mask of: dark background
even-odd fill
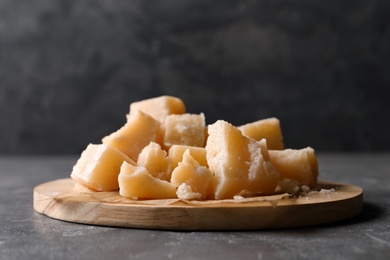
[[[172,95],[182,98],[191,113],[205,112],[207,124],[221,118],[238,125],[273,116],[281,120],[286,147],[298,148],[312,146],[318,151],[389,151],[390,143],[390,0],[351,1],[295,0],[186,1],[76,0],[0,0],[0,154],[79,154],[89,142],[98,143],[102,137],[123,126],[131,102],[161,95]]]

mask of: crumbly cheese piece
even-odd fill
[[[305,185],[311,188],[315,187],[317,183],[318,172],[318,164],[314,149],[307,147],[308,148],[298,149],[272,150],[269,151],[270,161],[280,173],[281,177],[291,179],[297,181],[301,185]]]
[[[250,183],[246,189],[251,193],[259,193],[270,194],[274,193],[278,183],[280,175],[276,168],[272,164],[269,160],[269,154],[267,146],[266,139],[262,139],[261,141],[257,142],[257,146],[253,145],[251,147],[252,162],[249,171],[249,177]]]
[[[204,147],[200,147],[183,145],[172,145],[168,152],[168,156],[170,160],[171,171],[172,171],[177,167],[179,162],[181,162],[183,158],[183,154],[184,154],[186,150],[189,150],[190,155],[202,166],[208,167],[208,165],[206,157],[206,150]]]
[[[176,97],[170,96],[161,96],[157,97],[134,102],[130,104],[130,110],[129,114],[131,115],[135,113],[139,110],[145,113],[151,115],[155,119],[161,123],[164,123],[165,119],[168,115],[175,114],[183,114],[186,112],[186,108],[184,102],[180,99]]]
[[[162,149],[160,145],[154,142],[151,142],[142,150],[138,157],[137,164],[138,166],[142,166],[146,168],[151,175],[159,179],[170,181],[170,160],[167,156],[167,152]]]
[[[82,153],[80,157],[74,166],[72,171],[71,176],[75,181],[90,189],[98,191],[110,191],[119,189],[118,176],[121,166],[124,161],[135,166],[135,162],[118,150],[104,144],[89,144],[85,150]]]
[[[171,183],[154,177],[149,173],[145,167],[139,166],[135,166],[131,164],[124,162],[120,168],[120,172],[118,177],[119,187],[119,192],[121,196],[130,198],[134,198],[163,199],[176,198],[176,186]]]
[[[137,111],[127,117],[127,123],[117,131],[103,138],[102,141],[103,143],[111,146],[119,150],[135,161],[137,161],[139,154],[145,146],[147,146],[151,141],[156,141],[159,128],[160,125],[159,122],[149,115],[144,113],[140,111]]]
[[[268,149],[273,150],[283,150],[284,148],[282,131],[280,125],[280,121],[276,118],[267,118],[243,125],[238,127],[243,134],[258,141],[264,138],[267,140]]]
[[[165,147],[169,148],[173,145],[183,145],[203,147],[205,144],[205,135],[206,131],[205,118],[203,113],[199,114],[190,114],[186,114],[176,115],[167,115],[164,125],[164,135],[163,142]]]
[[[225,121],[219,120],[213,124],[208,126],[208,137],[206,147],[206,155],[210,170],[215,174],[214,187],[216,199],[223,199],[232,198],[240,192],[249,188],[253,192],[263,192],[267,193],[275,190],[277,184],[278,172],[271,167],[269,162],[265,161],[261,152],[261,145],[253,139],[246,137],[236,127]]]
[[[191,186],[187,185],[186,183],[182,183],[178,188],[176,192],[178,198],[184,200],[188,200],[201,199],[202,197],[201,193],[193,192]]]
[[[300,187],[299,182],[296,181],[288,178],[281,178],[278,183],[277,191],[284,192],[295,195],[296,194],[300,191]],[[306,185],[305,187],[307,187]]]
[[[186,150],[183,155],[183,159],[173,171],[171,177],[170,181],[178,187],[184,183],[189,186],[190,186],[192,191],[200,194],[202,199],[205,199],[210,194],[211,190],[210,186],[213,175],[211,171],[207,168],[199,164],[190,154],[190,150]]]

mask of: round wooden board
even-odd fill
[[[261,197],[250,199],[245,202],[234,200],[228,200],[201,202],[185,202],[178,200],[157,200],[135,201],[121,197],[118,192],[95,192],[82,187],[69,178],[44,183],[34,188],[34,209],[38,212],[56,219],[79,223],[107,226],[155,229],[178,230],[240,230],[273,229],[295,227],[300,227],[330,223],[351,218],[359,214],[362,210],[363,190],[359,187],[346,184],[323,181],[318,181],[323,192],[314,192],[305,196],[281,198],[282,195]]]

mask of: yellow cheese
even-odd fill
[[[279,175],[277,171],[273,169],[269,162],[263,159],[261,145],[253,139],[246,137],[234,126],[222,120],[219,120],[213,124],[208,126],[208,137],[206,147],[206,157],[210,170],[215,174],[214,187],[216,199],[223,199],[232,198],[240,192],[249,188],[251,192],[261,192],[268,193],[275,190]]]
[[[164,126],[164,137],[163,141],[166,148],[169,148],[173,145],[184,145],[193,146],[204,147],[205,143],[205,131],[206,127],[205,122],[205,118],[203,113],[199,114],[190,114],[186,114],[176,115],[171,115],[167,116]]]
[[[149,115],[144,113],[140,111],[137,111],[127,117],[127,123],[117,131],[103,138],[102,141],[103,143],[111,146],[119,150],[135,161],[137,160],[139,154],[145,146],[146,146],[151,142],[156,140],[159,127],[159,122]]]
[[[243,134],[258,141],[264,138],[267,140],[268,149],[273,150],[284,150],[283,138],[279,120],[276,118],[267,118],[269,119],[264,119],[254,122],[243,125],[238,127]]]
[[[176,186],[171,183],[154,177],[149,173],[145,167],[139,166],[135,166],[131,164],[124,162],[120,168],[120,172],[118,177],[119,185],[119,192],[121,196],[136,199],[134,198],[140,199],[144,198],[151,199],[167,199],[176,197]]]
[[[247,188],[248,191],[253,194],[258,193],[270,194],[274,193],[279,181],[280,175],[276,168],[272,164],[269,160],[269,154],[268,149],[266,143],[266,139],[263,139],[256,144],[259,146],[252,146],[254,150],[251,151],[252,155],[252,162],[250,166],[249,173],[249,177],[250,183]],[[258,149],[261,149],[259,154]]]
[[[124,161],[135,165],[135,162],[118,150],[104,144],[89,144],[85,150],[82,153],[80,157],[74,166],[71,175],[71,177],[77,182],[88,188],[98,191],[110,191],[119,189],[118,180],[118,176],[121,166]]]
[[[318,174],[318,164],[316,156],[314,150],[310,147],[302,149],[296,149],[274,150],[269,150],[270,161],[280,173],[281,177],[291,179],[297,181],[301,185],[305,185],[313,189],[316,186]]]
[[[183,159],[173,171],[171,177],[170,181],[178,187],[182,185],[183,183],[186,184],[177,194],[180,199],[189,199],[194,198],[192,192],[200,194],[200,198],[205,199],[209,195],[210,191],[210,183],[213,176],[212,172],[207,168],[205,166],[201,166],[190,154],[190,150],[186,150],[183,155]],[[189,190],[186,186],[190,186]],[[181,191],[187,191],[185,192],[179,192]]]
[[[145,167],[151,175],[159,179],[165,180],[169,181],[170,177],[170,160],[167,156],[167,152],[164,150],[162,150],[160,145],[152,141],[148,146],[144,147],[139,156],[137,161],[137,165]]]
[[[314,150],[310,147],[298,150],[284,149],[283,138],[279,120],[275,118],[268,118],[236,127],[225,121],[219,120],[207,127],[204,114],[188,114],[182,99],[170,96],[162,96],[131,103],[126,124],[116,131],[102,138],[102,144],[98,145],[89,144],[73,168],[70,176],[85,187],[99,191],[108,191],[120,189],[120,195],[127,197],[162,199],[170,198],[191,199],[230,199],[239,194],[271,194],[276,191],[295,193],[303,188],[307,189],[316,187],[318,172],[318,165]]]
[[[206,156],[206,150],[204,147],[200,147],[181,145],[174,145],[169,149],[168,154],[168,156],[170,160],[171,170],[172,172],[178,165],[178,163],[182,161],[184,152],[187,150],[189,150],[191,156],[202,166],[208,167]]]
[[[175,114],[182,114],[186,112],[185,105],[182,100],[176,97],[168,96],[161,96],[131,103],[130,106],[130,110],[129,114],[131,115],[138,110],[150,115],[161,123],[163,123],[168,115]]]

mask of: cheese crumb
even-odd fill
[[[184,183],[182,183],[178,188],[176,192],[177,195],[179,199],[187,200],[200,199],[201,199],[201,194],[196,192],[193,192],[190,186]]]
[[[244,199],[244,197],[240,195],[237,195],[232,198],[235,200],[240,200]]]

